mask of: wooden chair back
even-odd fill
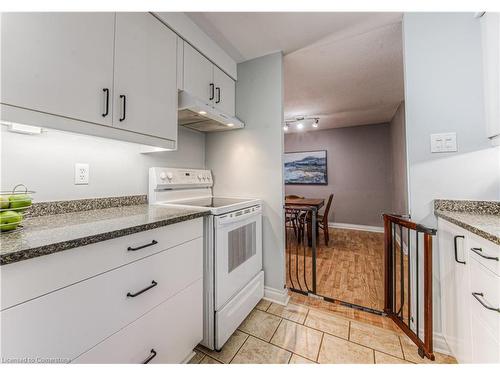
[[[334,194],[332,192],[329,197],[326,205],[325,208],[323,216],[323,222],[327,224],[328,223],[328,219],[329,213],[331,206]]]

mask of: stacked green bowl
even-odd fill
[[[23,218],[23,212],[32,205],[32,197],[33,191],[29,191],[25,185],[19,184],[14,187],[11,191],[4,191],[0,192],[0,231],[3,232],[12,231],[20,228]],[[23,190],[19,190],[19,188],[24,188]]]

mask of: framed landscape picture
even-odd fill
[[[294,152],[285,153],[284,158],[284,172],[285,184],[328,185],[327,174],[327,153],[325,149],[320,151]]]

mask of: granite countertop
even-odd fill
[[[176,223],[189,220],[208,215],[211,211],[189,208],[180,208],[156,206],[150,206],[146,204],[124,206],[65,213],[27,218],[23,223],[24,228],[18,231],[10,232],[3,232],[0,236],[0,265],[4,265],[73,248],[111,239]]]
[[[500,202],[457,200],[435,200],[434,205],[434,209],[435,215],[463,228],[500,246]]]

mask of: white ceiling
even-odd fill
[[[403,73],[401,13],[342,13],[338,12],[308,13],[214,13],[186,13],[189,17],[238,62],[244,61],[281,50],[284,54],[285,88],[285,118],[303,115],[320,117],[320,129],[381,123],[390,121],[403,97]]]

